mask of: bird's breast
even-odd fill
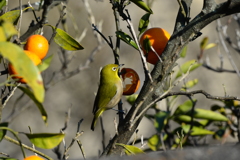
[[[109,102],[107,106],[107,108],[112,108],[117,105],[121,98],[123,93],[123,87],[121,79],[120,81],[119,81],[114,85],[116,85],[117,91],[115,95]]]

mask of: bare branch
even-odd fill
[[[214,96],[210,94],[203,90],[195,90],[197,91],[185,92],[180,92],[182,91],[176,92],[171,92],[162,97],[157,100],[157,101],[161,101],[161,100],[166,98],[170,96],[178,95],[193,96],[196,94],[200,94],[204,95],[207,99],[219,100],[223,101],[232,100],[236,100],[240,101],[240,97],[232,96]]]

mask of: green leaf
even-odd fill
[[[228,121],[228,118],[225,116],[216,112],[209,110],[199,108],[195,108],[193,115],[192,114],[192,105],[193,105],[191,101],[189,100],[186,101],[177,108],[173,116],[183,115],[187,115],[192,116],[195,118],[204,119],[215,121]],[[185,116],[184,118],[186,118]]]
[[[4,27],[0,27],[0,42],[8,41],[7,40],[7,36],[6,38],[5,32],[3,28]]]
[[[0,160],[18,160],[18,159],[6,157],[0,157]]]
[[[137,154],[144,153],[144,151],[137,147],[131,145],[127,145],[120,143],[116,143],[116,145],[122,146],[124,148],[127,155],[133,155]]]
[[[144,14],[141,18],[139,22],[138,31],[139,31],[139,35],[141,35],[147,28],[149,23],[149,19],[151,14],[149,13],[145,13],[147,14]]]
[[[209,130],[194,126],[193,127],[190,134],[192,136],[198,136],[209,135],[213,135],[214,133],[214,132]],[[188,133],[190,129],[190,125],[182,125],[182,128],[185,134],[187,134]]]
[[[1,11],[3,7],[6,6],[6,0],[1,0],[0,3],[0,9]]]
[[[161,141],[159,135],[155,134],[153,136],[149,138],[147,143],[151,150],[152,149],[153,151],[157,151],[161,144]]]
[[[197,84],[198,84],[198,79],[193,79],[195,80],[191,80],[186,83],[183,87],[183,90],[189,89],[193,87]]]
[[[27,84],[30,86],[33,91],[33,93],[36,98],[39,102],[43,102],[44,100],[44,95],[45,93],[42,79],[41,75],[38,70],[38,69],[31,60],[24,52],[20,47],[12,43],[8,42],[0,42],[0,54],[4,57],[8,59],[12,64],[17,73],[26,80]]]
[[[24,87],[19,86],[18,88],[30,97],[34,102],[38,108],[41,114],[42,118],[45,123],[46,125],[47,123],[48,117],[47,113],[42,104],[43,103],[41,103],[38,101],[30,90]]]
[[[206,126],[210,124],[211,124],[212,121],[205,119],[201,120],[199,122],[202,126]]]
[[[50,65],[53,58],[53,55],[52,55],[48,57],[42,61],[42,63],[37,66],[40,72],[41,72],[47,69]]]
[[[200,66],[201,66],[201,64],[196,62],[196,60],[192,60],[185,62],[180,68],[180,69],[177,74],[175,78],[176,79],[182,76],[182,75],[187,73],[188,71],[189,70],[189,72],[190,72],[196,69]],[[190,71],[189,69],[190,68]]]
[[[148,35],[143,41],[143,47],[142,45],[143,49],[147,52],[145,53],[149,53],[152,49],[151,48],[151,43],[148,37]]]
[[[20,10],[15,10],[7,12],[1,16],[0,15],[0,19],[2,19],[10,22],[15,25],[16,25],[20,16]]]
[[[191,116],[185,115],[179,115],[175,117],[174,116],[174,120],[180,123],[185,122],[189,123],[190,121],[191,123]]]
[[[188,100],[186,101],[178,107],[174,113],[174,116],[179,115],[185,114],[189,111],[190,111],[193,105],[192,101]]]
[[[55,147],[60,144],[60,143],[63,139],[65,136],[65,134],[57,133],[41,133],[29,134],[25,133],[25,134],[31,142],[32,143],[37,147],[39,148],[46,149],[51,149]]]
[[[116,31],[116,36],[122,40],[129,45],[138,50],[138,49],[137,45],[131,37],[127,34],[121,31]]]
[[[184,123],[191,124],[192,123],[192,119],[191,116],[187,115],[178,115],[180,116],[175,116],[173,120],[180,124]],[[193,125],[196,126],[206,126],[203,124],[204,122],[201,123],[194,118],[193,121]]]
[[[200,46],[201,50],[204,50],[208,43],[208,39],[209,41],[208,37],[204,37],[200,43]]]
[[[131,105],[133,105],[138,96],[138,94],[132,94],[134,95],[126,96],[125,95],[127,102]]]
[[[9,40],[13,35],[17,35],[18,33],[17,31],[11,22],[5,21],[0,19],[0,42],[3,42]]]
[[[0,15],[0,19],[2,19],[10,22],[15,25],[16,25],[20,16],[20,10],[12,10],[14,11],[9,11],[4,14],[1,16]],[[28,9],[32,7],[26,7],[28,8],[24,8],[23,11],[27,10]]]
[[[76,41],[76,40],[63,30],[59,28],[54,27],[50,25],[47,26],[53,27],[52,28],[54,33],[56,30],[56,34],[54,38],[55,43],[59,45],[61,47],[66,50],[73,51],[80,50],[84,49],[80,43]]]
[[[157,131],[160,133],[163,128],[165,123],[166,123],[166,119],[169,115],[170,113],[162,111],[158,112],[156,115],[155,113],[155,118],[154,125]]]
[[[0,143],[6,134],[7,132],[7,130],[2,130],[1,128],[0,133]],[[8,127],[8,122],[2,122],[1,124],[0,122],[0,127]]]
[[[140,0],[129,0],[132,2],[142,9],[149,13],[153,14],[152,9],[151,11],[151,7],[150,9],[148,5],[147,7],[147,5],[144,1]]]
[[[207,120],[218,121],[228,121],[228,118],[225,116],[221,114],[214,112],[213,111],[199,108],[196,108],[194,111],[194,118],[207,119]],[[189,115],[191,114],[189,111]]]
[[[187,50],[187,46],[184,46],[180,54],[180,57],[185,58],[186,56]]]

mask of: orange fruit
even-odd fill
[[[44,36],[40,35],[33,35],[29,37],[24,47],[24,49],[30,51],[34,53],[41,59],[43,59],[47,54],[49,47],[48,41]]]
[[[161,55],[165,48],[167,44],[170,37],[170,34],[165,30],[161,28],[157,28],[157,27],[155,28],[151,28],[147,30],[141,35],[140,40],[140,44],[147,59],[147,63],[148,62],[154,65],[158,62],[159,59],[155,53],[150,49],[147,48],[149,48],[146,44],[149,39],[150,46],[152,46],[159,56]]]
[[[121,74],[123,81],[124,85],[125,83],[123,90],[123,95],[130,95],[135,93],[138,89],[140,85],[140,80],[138,75],[136,71],[130,68],[122,68],[121,70]],[[131,80],[130,84],[127,84],[126,79],[130,79]]]
[[[41,59],[35,54],[29,51],[25,50],[24,51],[24,52],[33,62],[36,66],[41,63]],[[8,66],[8,70],[10,75],[18,75],[18,74],[11,63],[9,63]],[[15,79],[19,79],[18,82],[25,83],[27,82],[21,77],[19,76],[14,76],[11,78]]]
[[[22,160],[44,160],[44,159],[38,156],[34,155],[27,157]]]

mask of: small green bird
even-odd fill
[[[119,68],[123,65],[112,64],[108,64],[102,68],[100,75],[100,83],[96,97],[94,102],[93,111],[94,117],[91,125],[91,129],[94,131],[95,126],[98,118],[102,115],[103,112],[109,109],[111,109],[116,105],[117,105],[121,98],[123,92],[123,88],[122,81],[119,76],[118,74]]]

